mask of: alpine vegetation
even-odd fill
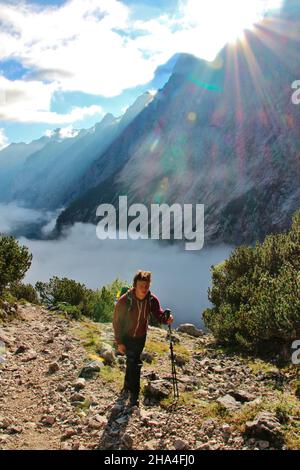
[[[300,211],[296,211],[291,229],[288,233],[267,236],[263,244],[257,243],[255,247],[241,246],[234,251],[228,260],[212,269],[212,287],[209,291],[209,299],[213,304],[213,308],[206,309],[203,315],[204,322],[222,344],[237,345],[249,350],[277,351],[285,358],[290,357],[291,344],[300,338],[300,279],[299,275],[300,261],[299,251],[300,241]]]

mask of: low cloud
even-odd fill
[[[53,276],[66,277],[74,279],[85,284],[89,287],[95,289],[112,282],[117,278],[131,282],[134,274],[139,269],[151,270],[153,274],[152,290],[159,298],[163,307],[172,309],[176,318],[176,324],[184,322],[191,322],[201,325],[201,314],[209,305],[207,290],[210,284],[210,266],[223,260],[230,254],[232,247],[223,246],[206,249],[194,254],[183,251],[177,247],[164,245],[148,240],[108,240],[100,241],[96,236],[96,227],[90,224],[76,223],[67,233],[65,238],[55,241],[34,241],[21,237],[20,242],[28,247],[33,255],[33,263],[26,276],[26,281],[35,284],[38,280],[47,281]]]
[[[57,83],[47,84],[37,81],[9,80],[0,75],[0,88],[1,92],[0,109],[0,119],[10,121],[57,124],[70,124],[83,119],[88,116],[103,115],[103,109],[98,105],[94,105],[82,107],[74,107],[70,112],[63,114],[51,111],[51,101],[53,93],[58,89]]]
[[[96,235],[96,225],[77,223],[66,231],[63,238],[56,240],[35,240],[29,239],[24,236],[18,236],[19,243],[28,247],[33,256],[31,268],[27,273],[24,281],[34,285],[38,281],[47,281],[54,276],[71,278],[83,283],[89,288],[96,289],[112,282],[117,278],[131,283],[135,272],[139,269],[150,270],[153,274],[152,290],[159,298],[163,308],[171,307],[176,318],[175,324],[186,322],[190,322],[201,325],[201,312],[210,305],[208,300],[207,291],[211,281],[210,267],[222,261],[229,256],[233,248],[229,246],[222,246],[207,248],[197,252],[188,252],[179,247],[150,240],[99,240]],[[45,213],[20,207],[14,204],[0,204],[0,232],[8,234],[15,231],[23,232],[28,224],[44,224],[42,232],[45,235],[53,230],[58,213]]]
[[[15,203],[11,203],[7,204],[0,203],[0,233],[7,235],[20,233],[24,232],[28,226],[35,225],[45,225],[44,230],[45,232],[45,226],[48,233],[52,227],[53,222],[53,218],[57,216],[57,213],[48,212],[43,212],[23,207]]]
[[[54,136],[54,135],[58,133],[59,137],[63,139],[68,138],[72,138],[76,137],[79,133],[79,131],[78,130],[73,128],[73,126],[68,126],[63,128],[52,130],[49,129],[45,131],[44,135],[50,138]]]

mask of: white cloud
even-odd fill
[[[82,119],[87,116],[92,116],[98,114],[103,115],[103,109],[99,106],[93,105],[86,107],[74,107],[68,114],[61,114],[50,111],[52,95],[57,87],[57,83],[47,84],[37,81],[28,81],[18,80],[12,81],[0,76],[0,86],[2,98],[0,104],[0,120],[57,124],[72,123]]]
[[[136,38],[135,43],[137,47],[151,55],[155,63],[164,63],[173,55],[177,53],[189,53],[209,61],[213,60],[220,49],[229,41],[234,41],[241,36],[245,28],[251,28],[254,23],[260,21],[267,10],[280,8],[282,0],[186,0],[179,0],[177,15],[172,17],[165,15],[147,21],[139,20],[134,23],[134,29],[141,30],[145,33]]]
[[[83,108],[75,108],[65,116],[51,111],[51,100],[55,91],[78,91],[111,97],[119,94],[126,88],[134,87],[139,83],[145,83],[152,79],[154,67],[151,60],[145,61],[142,52],[135,45],[133,41],[118,33],[113,29],[128,27],[129,9],[118,0],[70,0],[61,7],[42,7],[31,4],[1,4],[0,19],[5,26],[0,34],[0,59],[19,59],[31,72],[26,76],[26,80],[10,80],[0,77],[0,89],[6,93],[6,103],[1,102],[0,119],[24,122],[71,123],[84,117],[102,113],[100,106],[91,106]]]
[[[129,9],[119,1],[113,0],[71,0],[59,8],[39,8],[26,4],[1,6],[0,19],[7,24],[6,31],[2,32],[0,51],[0,58],[11,57],[20,58],[25,65],[38,71],[35,78],[57,80],[61,91],[79,91],[108,96],[116,96],[125,88],[129,88],[139,83],[145,83],[152,78],[153,68],[148,66],[141,51],[135,47],[134,42],[117,33],[114,28],[126,28],[129,24]],[[15,34],[19,35],[19,40],[15,41]]]
[[[76,137],[79,133],[79,131],[75,129],[71,126],[67,126],[69,127],[61,128],[60,130],[60,134],[61,138],[65,139],[66,138],[71,138]]]
[[[9,141],[6,135],[5,136],[5,132],[3,128],[0,128],[0,151],[2,150],[9,145]]]
[[[200,40],[204,40],[205,45],[209,50],[212,46],[222,47],[222,43],[229,41],[234,41],[242,35],[244,29],[252,27],[254,23],[262,20],[265,13],[269,10],[275,8],[280,8],[283,0],[225,0],[181,0],[180,7],[183,22],[187,28],[195,28],[195,32],[198,32]]]
[[[131,9],[118,0],[69,0],[60,7],[40,6],[24,2],[5,4],[0,1],[0,22],[5,26],[0,33],[0,60],[12,58],[19,60],[32,71],[27,75],[26,81],[11,82],[9,86],[17,88],[24,98],[19,100],[19,106],[9,103],[4,111],[4,119],[37,122],[62,123],[71,123],[80,118],[100,112],[100,107],[74,108],[66,117],[50,111],[51,99],[55,91],[77,91],[109,97],[118,96],[123,90],[150,82],[157,66],[163,64],[175,53],[186,52],[211,60],[228,39],[239,34],[242,26],[248,26],[253,21],[260,18],[266,6],[278,6],[281,0],[210,0],[181,0],[175,16],[162,15],[147,21],[131,19]],[[24,92],[31,104],[26,112],[22,112],[24,103],[26,109]]]
[[[58,130],[59,134],[59,137],[63,139],[76,137],[79,133],[80,132],[76,129],[74,129],[71,125],[66,127],[65,127]],[[57,130],[46,130],[44,133],[44,135],[50,138],[53,136],[57,133]]]
[[[48,211],[44,212],[36,211],[38,210],[23,207],[13,202],[8,204],[0,203],[0,233],[9,234],[14,232],[20,230],[26,226],[33,223],[42,223],[46,224],[48,221],[53,219],[53,213]]]

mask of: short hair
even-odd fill
[[[147,271],[139,270],[135,275],[133,281],[133,286],[135,287],[137,283],[137,281],[145,281],[150,283],[151,281],[151,272]]]

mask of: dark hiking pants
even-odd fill
[[[130,337],[126,337],[124,341],[126,348],[126,371],[125,375],[124,388],[129,390],[133,395],[138,396],[140,391],[140,378],[141,374],[142,362],[140,357],[144,347],[146,339],[146,336],[138,338]]]

